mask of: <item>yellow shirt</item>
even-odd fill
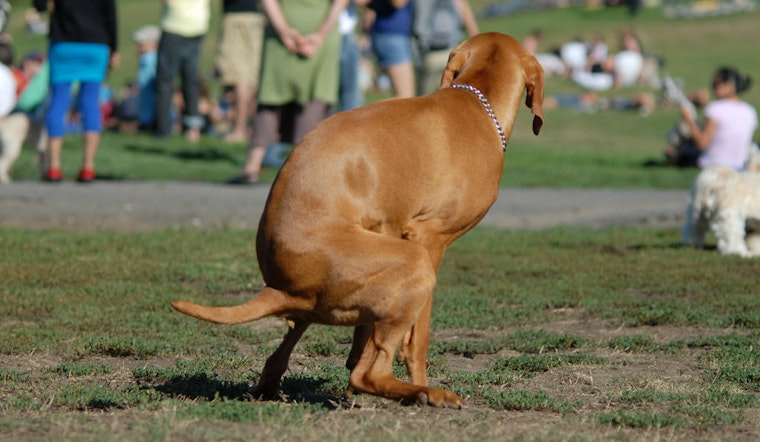
[[[164,5],[161,23],[161,27],[165,31],[185,37],[196,37],[204,34],[209,30],[210,12],[210,0],[165,0]]]

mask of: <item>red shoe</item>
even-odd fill
[[[77,179],[78,182],[83,183],[87,183],[92,182],[95,178],[95,171],[92,169],[82,169],[79,173]]]
[[[43,177],[43,180],[47,182],[60,182],[62,179],[62,174],[60,169],[55,169],[51,168],[46,171]]]

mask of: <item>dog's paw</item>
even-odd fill
[[[448,390],[432,388],[428,388],[427,391],[423,391],[418,395],[417,402],[420,405],[428,405],[436,407],[446,408],[461,409],[463,406],[463,400],[456,394]]]

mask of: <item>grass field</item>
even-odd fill
[[[262,285],[253,246],[255,232],[231,229],[81,232],[0,228],[0,440],[287,440],[291,441],[338,440],[444,441],[452,440],[597,441],[607,440],[750,441],[760,440],[760,268],[755,261],[720,256],[713,250],[683,250],[676,229],[618,228],[611,229],[555,228],[534,233],[477,228],[452,246],[441,265],[435,298],[429,366],[431,385],[448,387],[466,399],[466,408],[457,411],[407,406],[368,396],[345,396],[349,373],[343,366],[350,345],[351,329],[313,326],[294,352],[278,401],[257,401],[249,395],[266,357],[275,349],[288,326],[275,318],[238,326],[212,325],[175,313],[167,302],[180,298],[216,305],[240,304]],[[540,137],[531,135],[528,111],[520,115],[505,160],[504,186],[689,188],[696,172],[643,165],[660,156],[664,132],[675,120],[675,110],[660,109],[645,118],[634,113],[549,111]],[[664,54],[668,71],[695,86],[706,85],[714,65],[731,62],[760,78],[760,60],[752,43],[760,38],[759,13],[685,22],[665,21],[656,10],[647,10],[634,22],[648,49]],[[100,178],[115,180],[223,180],[239,168],[246,148],[206,136],[199,145],[106,133],[98,160]],[[630,21],[622,7],[605,11],[571,9],[481,20],[481,28],[522,35],[540,25],[549,44],[598,31],[611,36]],[[154,0],[122,0],[123,40],[159,8]],[[76,173],[79,151],[76,137],[67,138],[63,173]],[[35,179],[31,152],[26,151],[13,172],[18,180]],[[575,90],[568,82],[552,78],[546,85],[549,92]],[[41,39],[18,35],[19,48],[34,47]],[[206,42],[204,65],[209,68],[214,34]],[[756,86],[746,98],[760,108],[760,90]],[[124,70],[134,62],[124,50]],[[127,77],[112,76],[115,85]]]
[[[269,353],[275,348],[287,326],[274,318],[239,326],[212,325],[172,312],[167,302],[180,298],[221,305],[241,302],[262,283],[252,247],[251,231],[164,230],[151,232],[41,232],[4,228],[0,230],[0,250],[8,251],[0,268],[0,317],[0,435],[18,440],[457,440],[755,440],[760,434],[760,301],[756,286],[760,271],[754,261],[721,257],[712,251],[682,250],[677,232],[642,229],[585,230],[561,228],[538,232],[508,232],[478,228],[450,248],[440,272],[434,307],[429,372],[432,384],[448,387],[464,397],[468,406],[459,411],[404,406],[368,396],[345,397],[348,372],[343,367],[352,336],[347,328],[313,326],[298,346],[284,380],[280,401],[254,401],[248,393]]]

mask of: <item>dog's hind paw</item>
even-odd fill
[[[418,405],[428,405],[436,407],[445,408],[461,409],[463,406],[463,400],[457,395],[449,390],[429,388],[427,393],[423,392],[419,393],[417,400]]]

